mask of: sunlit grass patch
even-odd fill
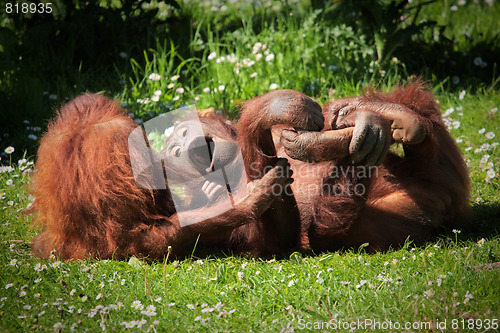
[[[463,98],[458,94],[441,93],[439,98],[452,135],[456,138],[469,166],[472,179],[471,203],[475,206],[477,228],[471,231],[461,230],[444,231],[440,237],[418,248],[409,243],[401,250],[369,255],[360,250],[323,254],[293,254],[290,258],[266,260],[222,255],[188,258],[183,261],[150,263],[133,258],[129,261],[93,260],[61,263],[57,258],[42,262],[31,255],[29,242],[38,230],[29,228],[31,217],[25,214],[33,199],[26,192],[32,167],[30,159],[9,162],[0,173],[0,202],[2,221],[0,250],[4,254],[0,260],[0,313],[3,327],[16,330],[106,330],[209,331],[236,328],[240,331],[264,331],[299,330],[315,323],[347,323],[360,322],[436,324],[456,320],[491,320],[499,316],[499,269],[494,263],[500,261],[500,240],[498,236],[498,205],[499,199],[497,167],[499,156],[496,141],[499,132],[496,108],[500,101],[497,94],[466,94]],[[7,160],[14,148],[4,147],[3,161]],[[486,169],[494,170],[495,176],[489,177]]]

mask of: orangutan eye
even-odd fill
[[[188,128],[181,128],[178,133],[180,135],[178,136],[185,137],[188,133]]]
[[[181,152],[181,151],[180,147],[175,147],[171,149],[170,154],[173,157],[179,157]]]

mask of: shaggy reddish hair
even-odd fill
[[[49,126],[40,143],[32,189],[36,198],[33,209],[35,213],[34,224],[41,227],[44,231],[33,239],[32,250],[38,257],[47,258],[54,249],[62,259],[76,259],[88,257],[120,259],[128,255],[145,256],[151,259],[161,259],[168,253],[171,258],[189,253],[197,246],[220,247],[227,250],[265,255],[286,252],[298,245],[299,216],[293,196],[270,194],[273,185],[289,186],[290,181],[286,161],[276,159],[261,167],[269,172],[255,180],[244,198],[222,214],[219,206],[204,207],[186,212],[196,217],[208,216],[202,221],[181,227],[170,190],[150,190],[141,188],[136,184],[131,165],[131,159],[138,163],[138,170],[147,170],[141,176],[141,185],[145,188],[153,188],[153,173],[140,151],[129,150],[128,141],[130,134],[138,125],[113,101],[102,95],[84,94],[64,105]],[[218,140],[236,144],[236,129],[217,116],[213,115],[200,120],[204,130]],[[174,170],[173,174],[186,172],[182,170]]]
[[[108,257],[118,249],[128,249],[130,240],[121,237],[125,231],[133,228],[138,222],[157,219],[160,213],[155,202],[154,192],[137,188],[130,166],[127,138],[136,125],[115,102],[101,95],[85,94],[69,102],[58,113],[58,117],[49,124],[48,131],[41,140],[33,183],[33,193],[36,197],[34,208],[37,213],[34,221],[35,225],[43,226],[46,230],[34,240],[33,248],[36,254],[46,258],[53,249],[57,249],[62,258],[85,255]],[[99,241],[106,237],[106,242]]]

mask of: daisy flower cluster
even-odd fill
[[[212,319],[216,320],[215,319],[223,317],[227,317],[233,314],[237,310],[235,309],[227,310],[222,302],[219,302],[213,306],[209,306],[207,303],[203,303],[199,306],[192,304],[187,304],[186,307],[190,310],[196,311],[200,314],[195,317],[193,321],[198,321],[204,324],[208,324]]]
[[[487,183],[491,183],[497,176],[493,159],[491,155],[494,150],[498,147],[499,143],[493,140],[496,138],[496,133],[483,127],[478,130],[478,134],[483,138],[483,142],[479,147],[475,148],[471,145],[464,148],[465,152],[473,151],[474,154],[483,154],[480,160],[480,166],[481,170],[484,174],[484,181]],[[451,117],[463,117],[464,114],[462,105],[455,107],[450,107],[443,112],[443,121],[450,131],[457,130],[461,127],[461,122]],[[498,110],[497,107],[491,109],[487,114],[494,118]],[[456,138],[456,142],[460,144],[464,142],[464,136]],[[467,92],[463,91],[459,94],[459,100],[463,99]],[[481,202],[483,198],[478,198],[477,203]]]
[[[497,174],[496,174],[494,162],[490,159],[491,155],[489,154],[484,154],[481,158],[480,162],[480,166],[482,169],[486,174],[485,181],[487,182],[491,182],[491,180],[495,178]]]
[[[443,115],[443,120],[449,131],[450,130],[456,130],[460,128],[461,124],[461,122],[450,117],[453,114],[458,115],[456,116],[462,117],[463,115],[463,107],[460,106],[455,108],[451,107],[446,110]],[[457,111],[456,113],[454,112]]]
[[[240,58],[233,53],[226,55],[218,55],[215,51],[210,53],[207,57],[208,63],[214,63],[214,65],[227,63],[230,67],[235,75],[240,76],[243,78],[251,80],[260,77],[266,77],[273,64],[276,60],[276,56],[270,49],[267,44],[261,42],[257,42],[252,46],[252,50],[249,56]],[[278,84],[274,82],[270,82],[267,90],[275,90],[279,88]],[[202,92],[207,93],[211,91],[210,88],[204,88]],[[220,89],[214,89],[214,92],[221,91]]]
[[[141,314],[150,317],[157,315],[156,308],[154,305],[149,305],[145,307],[141,302],[140,300],[136,300],[132,302],[131,307],[132,309],[139,310]]]
[[[176,102],[180,100],[182,95],[185,93],[185,89],[179,82],[180,75],[174,75],[169,78],[165,78],[161,75],[157,73],[151,73],[148,77],[148,81],[150,85],[154,90],[151,96],[144,98],[139,98],[135,101],[140,104],[147,105],[151,103],[157,103],[161,101],[162,95],[166,95],[165,99],[169,99],[168,102]]]
[[[20,324],[25,322],[29,325],[31,318],[35,318],[42,326],[52,327],[56,330],[82,331],[83,327],[82,321],[84,317],[99,320],[99,325],[103,331],[113,330],[114,325],[120,325],[112,320],[115,316],[120,317],[124,315],[115,313],[125,311],[127,307],[120,301],[107,305],[100,303],[106,299],[102,291],[94,295],[97,291],[105,289],[107,285],[124,284],[119,274],[115,271],[111,277],[107,274],[98,275],[106,281],[95,281],[96,277],[92,271],[96,268],[96,263],[88,267],[84,262],[80,266],[68,265],[57,260],[46,263],[38,262],[33,265],[28,262],[24,262],[13,257],[7,265],[8,269],[18,272],[29,270],[35,272],[33,281],[25,283],[16,281],[6,283],[3,288],[2,296],[0,300],[0,315],[4,315],[3,310],[7,304],[19,305],[16,317]],[[159,324],[158,320],[151,321],[157,314],[157,309],[155,305],[145,305],[139,300],[134,300],[129,306],[139,318],[135,320],[120,323],[127,328],[144,328],[146,324],[150,324],[150,329]],[[88,274],[86,279],[71,288],[65,288],[71,271],[79,271],[84,274]],[[55,290],[57,296],[54,297],[53,291],[45,289],[43,285],[44,280],[49,283],[64,284],[64,288],[62,293]],[[73,323],[67,318],[73,318],[76,314],[80,319]],[[53,279],[63,279],[59,283]],[[161,302],[161,296],[155,300]],[[51,322],[48,316],[55,319]],[[167,306],[173,306],[173,302]]]
[[[25,158],[19,159],[16,164],[12,162],[12,155],[15,151],[14,146],[8,146],[3,151],[2,155],[8,157],[8,160],[6,164],[0,166],[0,208],[6,209],[10,207],[15,207],[17,213],[31,209],[33,205],[35,198],[30,195],[25,197],[19,195],[18,191],[24,187],[29,181],[29,174],[34,170],[34,162],[30,161]]]

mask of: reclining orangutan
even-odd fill
[[[131,159],[141,159],[141,153],[130,157],[127,139],[137,126],[114,102],[100,95],[82,95],[64,106],[41,140],[34,183],[36,222],[46,230],[32,241],[35,255],[46,258],[54,248],[63,259],[91,257],[120,259],[128,255],[145,256],[151,259],[162,259],[171,248],[171,256],[181,256],[191,251],[199,238],[199,245],[219,246],[224,249],[261,255],[286,252],[295,248],[300,234],[301,247],[319,251],[358,246],[367,242],[372,251],[400,245],[409,237],[418,241],[426,238],[440,225],[469,220],[467,171],[456,146],[444,127],[433,95],[418,82],[387,94],[372,93],[361,97],[340,100],[320,106],[304,94],[290,90],[275,91],[255,98],[244,104],[237,130],[218,117],[202,119],[204,135],[193,135],[188,121],[177,126],[164,154],[181,159],[164,165],[173,172],[187,173],[221,164],[231,166],[231,149],[216,148],[238,143],[241,149],[249,183],[247,195],[231,209],[217,216],[217,205],[186,212],[187,216],[206,217],[203,221],[181,227],[170,190],[149,190],[138,186],[131,167]],[[224,184],[201,183],[199,192],[210,202]],[[201,140],[212,146],[209,159],[186,148]],[[405,157],[400,157],[387,152],[393,142],[403,143]],[[290,191],[291,175],[288,164],[278,156],[289,157],[296,179]],[[141,182],[149,183],[154,177],[153,172],[145,172]],[[364,167],[381,164],[375,169]]]
[[[32,250],[38,257],[47,258],[54,249],[62,259],[74,259],[90,257],[119,259],[132,255],[160,259],[168,254],[172,258],[191,253],[195,246],[217,246],[226,250],[264,255],[287,252],[297,247],[299,238],[300,218],[293,195],[284,192],[273,196],[273,187],[288,189],[292,180],[286,159],[273,158],[261,165],[261,177],[252,180],[245,196],[230,209],[218,214],[218,205],[202,206],[183,212],[183,217],[204,220],[182,227],[168,186],[163,189],[138,185],[131,166],[131,160],[147,166],[143,152],[135,151],[128,145],[131,134],[138,126],[115,102],[101,95],[84,94],[66,104],[51,123],[40,144],[32,190],[36,198],[33,209],[36,215],[34,222],[45,230],[33,239]],[[192,133],[193,124],[187,121],[177,125],[164,153],[171,155],[164,167],[172,174],[184,174],[190,177],[197,168],[206,169],[224,163],[230,170],[234,151],[230,146],[236,144],[236,129],[219,116],[200,118],[204,133]],[[317,131],[322,127],[322,120],[316,123],[307,120],[308,114],[291,114],[285,109],[272,117],[281,123]],[[239,137],[239,142],[264,154],[276,155],[270,132],[254,142],[251,137]],[[205,180],[198,190],[211,201],[216,200],[218,190],[224,185]],[[203,157],[194,149],[188,149],[200,140],[211,145],[210,158]],[[243,114],[265,124],[270,120],[257,109],[244,109]],[[142,168],[145,172],[139,176],[142,185],[156,181],[155,171]],[[309,112],[306,108],[299,112]]]
[[[325,121],[323,131],[306,131],[277,126],[273,128],[274,141],[279,156],[288,157],[295,179],[292,188],[301,216],[301,248],[317,251],[330,251],[346,248],[356,248],[368,242],[367,250],[371,252],[401,246],[408,238],[416,242],[421,242],[443,225],[450,227],[464,227],[471,221],[471,209],[469,205],[469,179],[467,169],[458,148],[445,127],[435,96],[418,80],[404,87],[399,87],[389,93],[370,92],[360,97],[342,98],[321,106]],[[302,104],[297,102],[297,98],[276,91],[252,99],[245,104],[245,111],[240,120],[240,138],[258,140],[266,130],[262,123],[257,123],[247,115],[251,115],[250,109],[267,109],[267,118],[280,113],[280,109],[310,110],[311,117],[317,117],[318,105],[301,97]],[[257,178],[261,177],[261,163],[255,163],[263,153],[243,144],[244,156],[251,158],[245,164],[256,168],[249,168],[248,173]],[[404,156],[389,152],[389,148],[393,143],[402,144]],[[304,111],[295,111],[298,116]]]

